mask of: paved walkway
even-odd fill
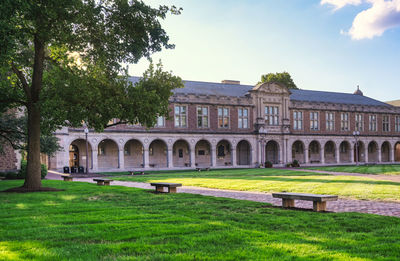
[[[327,211],[338,212],[355,212],[400,217],[400,203],[394,203],[374,201],[340,199],[336,201],[327,202]],[[178,189],[178,193],[183,193],[198,194],[208,196],[221,197],[260,202],[270,203],[276,206],[281,206],[282,204],[280,199],[273,198],[271,193],[240,191],[213,189],[197,187],[184,186]],[[155,189],[147,183],[118,181],[113,181],[111,185],[116,185],[128,187],[132,187],[146,189]],[[312,209],[312,202],[306,201],[299,201],[295,200],[296,207]],[[60,175],[48,172],[47,179],[62,179]],[[75,181],[94,183],[92,178],[74,178]]]

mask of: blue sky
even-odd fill
[[[224,79],[239,80],[244,84],[256,84],[264,73],[288,71],[299,88],[340,92],[353,92],[358,84],[364,95],[385,101],[400,98],[400,26],[400,0],[393,0],[389,3],[382,0],[287,0],[251,0],[247,1],[233,0],[151,0],[146,2],[156,6],[160,4],[175,5],[183,8],[182,14],[177,16],[169,16],[163,23],[172,43],[176,44],[176,49],[163,51],[152,56],[155,61],[161,59],[166,69],[186,80],[193,80],[219,82]],[[130,75],[141,75],[148,65],[147,61],[143,59],[136,65],[130,65]]]

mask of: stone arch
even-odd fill
[[[386,141],[382,143],[381,150],[381,161],[384,162],[390,162],[391,160],[391,156],[390,158],[391,152],[391,144],[387,141]]]
[[[305,146],[303,142],[299,140],[296,140],[292,145],[292,160],[296,160],[300,162],[298,163],[305,163]]]
[[[228,166],[232,165],[232,148],[231,144],[228,140],[224,139],[222,139],[217,143],[216,150],[216,154],[215,152],[216,158],[216,165],[219,166]]]
[[[197,142],[195,146],[195,158],[196,166],[204,167],[208,167],[212,165],[212,161],[211,144],[209,141],[202,139]]]
[[[237,165],[251,165],[251,143],[246,140],[240,140],[242,141],[238,142],[236,151],[237,155]]]
[[[308,156],[309,154],[309,162],[312,163],[321,163],[321,146],[319,142],[320,141],[314,140],[312,141],[311,141],[308,147],[308,152],[309,150]]]
[[[125,143],[124,148],[124,158],[125,168],[143,168],[144,166],[144,149],[143,145],[140,140],[134,139],[130,139]]]
[[[336,163],[336,145],[333,141],[329,140],[331,141],[327,141],[324,146],[324,159],[325,163]]]
[[[395,144],[394,151],[394,158],[395,162],[400,162],[400,142],[398,142]]]
[[[347,141],[342,141],[339,146],[339,162],[342,163],[350,163],[351,161],[351,146],[349,142]]]
[[[190,167],[191,160],[190,159],[190,147],[189,142],[183,139],[178,139],[180,140],[175,141],[173,145],[173,166],[176,167]]]
[[[163,168],[167,167],[168,163],[168,149],[167,144],[164,140],[158,139],[154,139],[149,145],[149,166],[153,168]]]
[[[98,168],[101,169],[109,169],[118,168],[119,166],[119,152],[118,145],[114,140],[110,139],[104,139],[99,142],[98,147]]]
[[[368,162],[372,162],[375,163],[379,162],[379,149],[378,145],[376,141],[370,141],[368,145],[368,151],[367,149],[368,155]]]
[[[273,140],[269,140],[266,145],[265,148],[265,161],[269,161],[274,164],[279,164],[280,158],[280,153],[279,144],[277,141]]]
[[[358,140],[358,142],[354,144],[354,161],[357,162],[365,162],[365,146],[363,141]]]

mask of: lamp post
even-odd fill
[[[261,137],[260,141],[261,149],[261,166],[265,166],[264,162],[265,158],[265,146],[267,131],[265,128],[261,127],[259,131],[259,133]]]
[[[88,136],[89,130],[86,126],[84,130],[85,135],[86,145],[86,172],[84,173],[88,174],[88,165],[89,167],[88,162]]]
[[[358,144],[359,146],[358,138],[360,134],[360,132],[359,131],[355,131],[354,130],[353,135],[355,139],[356,157],[355,155],[356,163],[357,167],[359,164],[359,154],[358,149],[359,151]]]

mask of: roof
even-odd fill
[[[364,105],[373,106],[381,106],[392,107],[389,104],[364,96],[347,93],[341,93],[320,91],[291,89],[290,99],[295,101],[318,102],[322,102],[340,104]],[[229,84],[208,82],[192,81],[184,81],[185,87],[173,90],[174,94],[183,94],[206,95],[228,96],[235,97],[242,97],[255,87],[251,85]],[[129,80],[134,83],[139,81],[140,77],[130,77]]]

